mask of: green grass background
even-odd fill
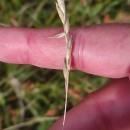
[[[47,130],[54,121],[51,121],[51,117],[55,117],[63,115],[65,97],[64,80],[63,76],[62,71],[52,70],[42,68],[38,68],[33,66],[27,65],[15,65],[0,63],[0,129],[11,128],[11,127],[24,121],[24,125],[26,124],[25,122],[31,121],[31,123],[24,127],[20,128],[25,130]],[[57,14],[55,7],[55,0],[0,0],[0,25],[3,26],[31,27],[35,28],[50,27],[57,27],[62,26],[61,22]],[[68,16],[69,14],[71,26],[84,26],[89,25],[106,23],[117,22],[123,23],[130,22],[130,18],[129,14],[130,10],[130,0],[70,0],[66,1]],[[72,71],[70,78],[70,87],[68,101],[68,110],[75,106],[78,103],[89,93],[94,91],[100,88],[104,84],[109,80],[106,78],[90,75],[82,72],[76,71]],[[38,119],[47,119],[44,117],[48,117],[50,121],[37,121],[37,123],[33,123]],[[12,130],[20,130],[13,128]]]

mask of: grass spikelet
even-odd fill
[[[68,94],[69,80],[69,75],[71,63],[71,58],[72,42],[72,37],[70,35],[70,27],[69,20],[66,13],[65,5],[65,1],[63,0],[57,0],[56,4],[56,8],[58,12],[60,18],[63,24],[64,30],[64,34],[66,35],[64,35],[66,42],[66,56],[64,60],[64,67],[63,72],[65,80],[65,85],[66,93],[65,98],[66,96],[65,101],[65,107],[64,112],[63,125],[62,130],[64,129],[64,128],[66,117],[67,101]]]

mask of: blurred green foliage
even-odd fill
[[[0,63],[0,129],[6,128],[27,120],[31,119],[48,117],[52,116],[53,117],[60,116],[63,114],[64,106],[65,91],[64,86],[64,80],[63,76],[62,71],[43,69],[32,66],[26,65],[15,65]],[[39,28],[44,27],[51,27],[62,26],[61,22],[57,14],[55,7],[55,0],[0,0],[0,24],[6,26],[29,27]],[[68,14],[70,18],[71,26],[84,26],[88,25],[105,23],[114,22],[129,22],[128,15],[129,17],[130,0],[76,0],[70,1],[66,1]],[[89,93],[95,91],[108,81],[108,79],[102,77],[94,76],[77,71],[71,71],[71,77],[69,93],[68,102],[68,110],[74,106],[80,101]],[[49,126],[54,122],[50,120],[50,121],[35,123],[28,126],[24,127],[24,130],[47,130]]]

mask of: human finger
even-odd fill
[[[96,92],[95,92],[91,95],[87,97],[78,105],[74,108],[71,109],[67,114],[66,121],[64,129],[67,130],[114,130],[129,130],[130,128],[130,84],[128,78],[123,78],[125,79],[119,79],[115,80]],[[49,130],[61,130],[62,127],[63,117],[59,119]]]
[[[130,75],[130,39],[129,35],[130,31],[130,25],[126,24],[121,25],[120,23],[115,25],[97,25],[89,27],[75,28],[71,29],[71,32],[73,39],[72,63],[71,68],[83,71],[89,73],[102,76],[113,78],[118,78],[125,77]],[[34,65],[40,67],[55,69],[63,69],[64,60],[66,48],[65,42],[64,38],[49,38],[64,31],[60,28],[33,29],[13,28],[0,28],[0,61],[17,64],[29,64]]]

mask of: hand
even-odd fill
[[[113,80],[113,82],[108,84],[102,89],[92,94],[91,94],[78,105],[67,113],[67,119],[65,125],[65,130],[126,130],[130,130],[130,87],[128,78],[124,78],[130,76],[130,36],[129,38],[130,30],[130,25],[127,24],[123,25],[102,25],[94,26],[86,28],[76,28],[71,30],[73,41],[72,64],[71,68],[75,69],[89,73],[107,77],[112,78],[123,78],[121,79]],[[33,29],[11,28],[0,28],[0,61],[9,63],[22,64],[31,64],[36,66],[54,69],[63,69],[63,60],[65,56],[66,47],[64,38],[60,39],[52,38],[48,38],[63,31],[61,28],[57,29],[56,28],[50,29]],[[62,117],[54,124],[50,130],[61,130],[62,122]]]

